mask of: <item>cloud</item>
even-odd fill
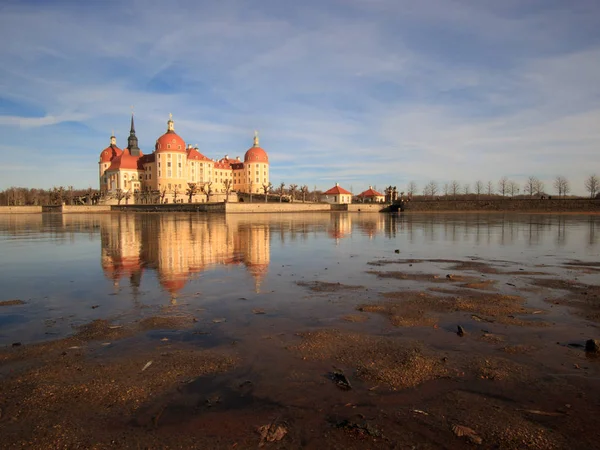
[[[135,0],[105,5],[92,2],[5,3],[0,16],[0,34],[8,44],[0,48],[3,65],[0,69],[0,130],[5,138],[0,153],[6,165],[20,166],[24,150],[34,166],[42,164],[49,172],[40,177],[39,171],[3,172],[0,189],[16,184],[43,187],[59,184],[96,186],[97,159],[114,128],[120,146],[125,146],[131,105],[135,105],[137,132],[143,152],[151,152],[155,141],[165,130],[169,111],[174,114],[176,130],[188,143],[198,144],[206,156],[242,155],[251,144],[253,129],[260,129],[262,145],[270,154],[272,180],[327,188],[335,178],[362,190],[370,185],[402,185],[413,179],[423,185],[432,178],[442,183],[453,178],[474,184],[474,177],[495,180],[504,175],[520,180],[531,174],[551,180],[558,173],[570,178],[575,192],[583,194],[583,180],[599,163],[600,36],[596,26],[600,13],[597,2],[583,1],[569,6],[555,0],[523,2],[512,0],[493,4],[464,0],[425,0],[417,3],[392,0],[349,0],[309,1],[284,8],[280,2],[268,1],[252,6],[241,0],[214,3],[185,1],[164,2]]]

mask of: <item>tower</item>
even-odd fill
[[[131,121],[130,134],[128,138],[128,147],[129,151],[132,156],[140,156],[140,149],[138,146],[138,139],[135,133],[134,121],[134,117],[132,113]]]

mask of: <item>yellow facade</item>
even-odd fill
[[[137,203],[223,201],[228,193],[265,193],[265,186],[269,186],[269,163],[267,154],[258,144],[258,136],[255,131],[253,146],[247,150],[243,160],[239,158],[231,159],[227,155],[219,160],[211,159],[200,153],[198,148],[187,145],[175,132],[173,119],[169,119],[166,133],[157,139],[155,149],[151,154],[144,155],[137,146],[137,139],[132,118],[128,147],[122,150],[117,147],[115,137],[111,135],[111,144],[101,154],[99,164],[100,190],[114,197],[118,195]]]

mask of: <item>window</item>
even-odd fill
[[[170,149],[171,147],[170,143],[169,145],[168,143],[167,148]]]
[[[178,164],[179,169],[180,168],[182,167],[182,163],[180,161]]]
[[[167,164],[167,168],[168,166],[170,169],[171,165],[171,162],[168,162]]]
[[[167,177],[170,178],[172,177],[172,173],[171,169],[168,169],[167,172]]]

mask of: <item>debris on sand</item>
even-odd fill
[[[369,436],[374,437],[383,437],[382,433],[375,427],[364,421],[360,423],[353,421],[349,419],[343,419],[341,420],[333,420],[331,421],[334,427],[352,432],[354,434],[356,434],[361,437]]]
[[[355,376],[362,380],[388,386],[394,390],[404,389],[417,386],[427,381],[448,375],[439,358],[424,352],[418,344],[401,339],[390,337],[382,337],[359,333],[348,333],[335,330],[321,330],[314,332],[298,333],[303,339],[299,345],[287,348],[298,353],[305,359],[316,360],[329,360],[333,359],[338,363],[354,369]]]
[[[150,367],[153,361],[151,360],[152,361],[148,361],[144,366],[141,371],[143,372],[148,368]]]
[[[454,424],[451,428],[454,434],[459,437],[465,437],[471,442],[477,445],[481,445],[483,441],[481,437],[471,428],[461,425]]]
[[[262,314],[266,314],[265,310],[261,308],[254,308],[256,309],[252,309],[252,313],[255,314],[259,315]]]
[[[457,328],[457,335],[461,337],[463,337],[465,334],[465,332],[462,326],[458,325]]]
[[[285,425],[281,424],[277,424],[275,420],[271,423],[258,427],[257,432],[261,435],[261,440],[258,447],[263,447],[265,444],[265,442],[273,442],[280,441],[284,438],[288,431]]]
[[[352,389],[350,381],[348,379],[341,370],[335,370],[335,371],[328,373],[328,377],[341,389],[344,390],[348,390]]]
[[[588,341],[587,339],[585,346],[585,350],[586,352],[595,353],[599,353],[600,351],[600,341],[599,341],[595,339],[589,339]]]
[[[226,319],[224,318],[216,318],[212,319],[212,322],[215,323],[221,323],[226,322]]]

